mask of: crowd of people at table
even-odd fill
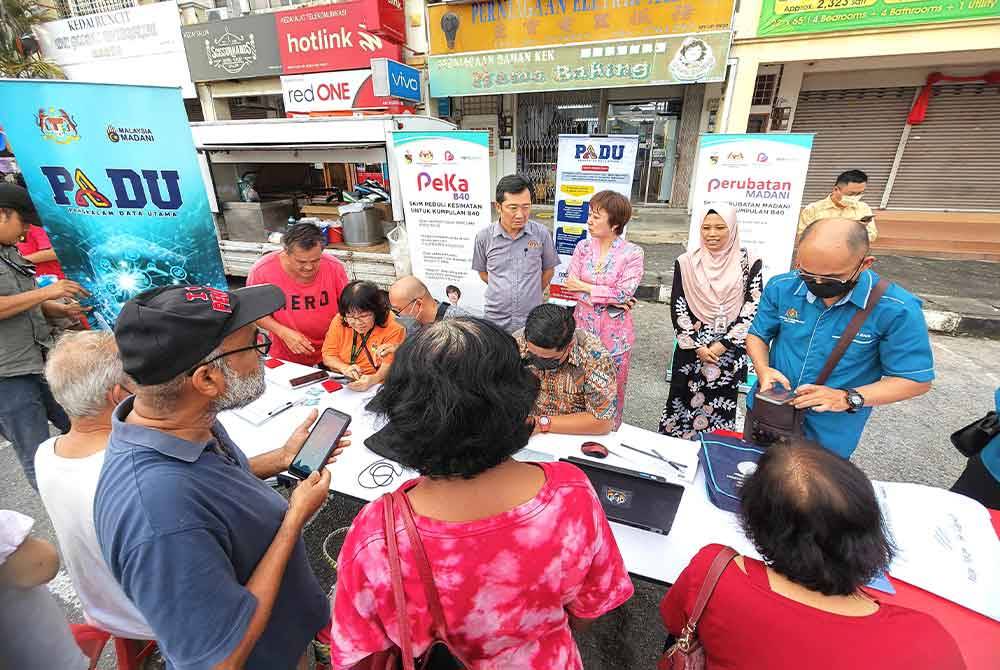
[[[630,599],[634,589],[604,512],[584,473],[568,463],[525,463],[512,458],[538,433],[603,435],[621,426],[635,330],[636,291],[643,274],[643,248],[622,237],[632,213],[628,198],[607,190],[589,200],[588,237],[575,248],[564,287],[578,296],[574,309],[542,301],[559,261],[549,230],[531,219],[531,185],[514,174],[499,180],[496,197],[497,221],[477,235],[472,268],[486,284],[485,319],[460,308],[461,289],[449,285],[439,301],[418,277],[401,277],[386,291],[367,281],[351,281],[311,223],[291,226],[278,250],[256,262],[242,290],[173,286],[147,291],[126,303],[112,333],[82,330],[53,339],[45,317],[81,317],[84,288],[67,279],[36,289],[33,264],[14,247],[37,215],[23,189],[0,184],[0,432],[11,441],[54,526],[63,561],[91,626],[125,640],[155,640],[168,668],[356,668],[407,640],[417,656],[440,640],[469,668],[582,668],[573,634]],[[700,240],[675,262],[670,313],[676,340],[670,390],[659,424],[661,433],[690,440],[704,432],[736,430],[738,392],[752,362],[760,388],[786,387],[805,416],[802,435],[770,447],[742,486],[740,522],[763,560],[737,555],[726,567],[697,629],[712,668],[838,667],[963,668],[962,654],[948,632],[929,615],[882,602],[863,586],[887,569],[895,551],[870,481],[850,460],[873,408],[926,393],[935,373],[919,300],[895,284],[871,307],[867,300],[878,280],[869,246],[878,231],[858,199],[868,178],[855,169],[840,176],[830,197],[804,209],[819,214],[800,228],[795,270],[764,281],[762,262],[741,245],[737,211],[720,202],[701,212]],[[325,368],[346,378],[356,392],[379,387],[366,408],[380,418],[379,440],[420,478],[402,484],[400,500],[418,533],[386,537],[386,497],[367,504],[354,521],[341,549],[332,603],[309,566],[301,531],[328,498],[331,469],[313,473],[284,498],[265,481],[286,470],[317,419],[314,410],[281,446],[249,459],[217,420],[220,413],[245,406],[264,393],[264,356]],[[52,545],[31,535],[32,519],[13,511],[0,511],[0,656],[14,667],[86,668],[89,663],[69,636],[63,614],[44,586],[58,571],[59,557]],[[709,545],[696,554],[660,604],[669,634],[683,636],[720,545]],[[1000,442],[998,437],[971,461],[954,489],[999,508]],[[872,312],[825,386],[811,384],[853,314],[870,306]],[[426,555],[442,605],[442,625],[421,585],[418,557]],[[409,609],[400,617],[389,560],[397,551]],[[331,455],[331,464],[351,442],[348,435]]]

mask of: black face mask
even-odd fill
[[[524,363],[543,371],[549,371],[554,370],[560,367],[562,363],[561,357],[551,358],[544,358],[536,356],[532,354],[529,354],[522,359]]]
[[[805,274],[800,270],[799,275],[802,280],[813,295],[822,299],[829,299],[845,295],[851,291],[857,284],[859,279],[859,275],[849,280],[842,280],[830,278],[823,278],[822,283],[811,275]],[[864,261],[862,260],[855,272],[857,273]]]

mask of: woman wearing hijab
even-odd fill
[[[671,302],[671,313],[677,344],[673,360],[670,393],[660,421],[660,432],[685,439],[694,439],[700,431],[734,430],[739,384],[746,379],[747,364],[745,341],[748,329],[754,318],[762,291],[761,262],[741,247],[735,209],[725,204],[717,203],[706,206],[702,219],[699,247],[680,256],[675,263]]]

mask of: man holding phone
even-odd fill
[[[747,339],[747,350],[757,371],[759,388],[772,393],[769,402],[787,402],[805,412],[803,429],[806,436],[847,459],[854,452],[873,407],[909,399],[927,392],[934,377],[932,350],[919,299],[893,283],[875,304],[823,385],[814,383],[854,315],[867,308],[880,278],[870,269],[873,263],[867,231],[854,220],[836,218],[819,220],[808,227],[800,238],[796,271],[774,276],[765,288]],[[790,399],[773,393],[777,385],[795,393]],[[748,407],[754,406],[756,386],[748,395]]]
[[[262,359],[271,342],[259,334],[254,323],[283,306],[286,296],[274,285],[259,285],[231,292],[196,286],[168,286],[145,292],[124,305],[114,332],[125,372],[135,381],[134,394],[115,409],[104,465],[95,495],[94,518],[102,553],[116,580],[149,623],[171,668],[291,668],[301,661],[316,633],[330,622],[330,604],[309,565],[300,531],[326,501],[331,473],[325,468],[312,473],[294,490],[288,503],[262,480],[287,469],[308,435],[315,412],[295,431],[284,446],[248,460],[216,419],[218,412],[243,407],[262,395],[265,388]]]

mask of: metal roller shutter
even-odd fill
[[[886,185],[904,125],[915,95],[915,87],[895,88],[806,91],[800,93],[793,121],[793,132],[811,132],[816,134],[811,157],[802,204],[813,202],[829,194],[837,175],[849,169],[861,169],[870,176],[865,199],[873,208],[877,208]]]
[[[935,86],[924,123],[912,127],[890,195],[888,206],[892,208],[987,210],[1000,211],[1000,85],[974,85]]]

